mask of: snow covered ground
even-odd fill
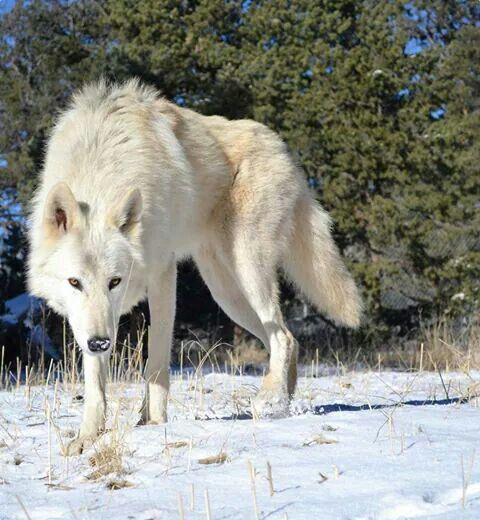
[[[24,387],[0,394],[0,519],[155,519],[159,518],[264,519],[321,519],[480,518],[480,412],[476,395],[480,393],[480,374],[443,373],[443,382],[437,373],[360,372],[330,373],[324,369],[324,376],[301,378],[290,418],[257,421],[248,417],[249,400],[260,383],[260,377],[212,373],[199,377],[174,377],[169,413],[171,421],[165,426],[135,427],[142,389],[140,385],[110,384],[110,431],[82,457],[63,458],[59,450],[78,427],[83,403],[74,398],[82,387]],[[45,419],[50,407],[52,420]]]

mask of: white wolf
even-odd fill
[[[175,307],[177,259],[192,256],[216,301],[234,321],[259,338],[270,352],[270,366],[254,404],[259,414],[285,412],[296,385],[297,344],[283,322],[278,300],[277,271],[280,267],[319,309],[341,324],[353,327],[359,325],[361,303],[355,284],[344,266],[330,233],[330,217],[311,197],[301,171],[296,167],[280,137],[261,124],[250,120],[230,121],[221,117],[207,117],[163,100],[156,91],[133,80],[121,85],[93,84],[74,96],[71,105],[60,117],[49,139],[40,185],[34,199],[30,225],[29,286],[32,293],[44,298],[58,313],[67,316],[79,346],[83,349],[85,374],[85,408],[79,435],[68,448],[68,454],[78,453],[99,434],[105,423],[105,374],[120,315],[128,312],[136,303],[148,296],[151,317],[146,374],[146,389],[141,422],[165,422],[169,384],[169,363]]]

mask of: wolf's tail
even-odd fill
[[[296,208],[295,221],[289,246],[283,259],[283,266],[287,274],[306,296],[319,310],[324,312],[338,323],[351,327],[355,327],[359,325],[362,312],[362,302],[357,288],[353,279],[347,270],[341,258],[330,232],[331,222],[327,213],[307,194],[300,199]]]

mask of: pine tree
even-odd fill
[[[59,110],[65,107],[73,91],[85,81],[93,80],[110,71],[106,58],[108,31],[100,4],[96,2],[82,2],[66,3],[60,0],[34,0],[30,2],[17,1],[13,9],[0,18],[0,112],[0,148],[2,161],[6,161],[0,180],[0,188],[15,187],[22,201],[28,200],[34,186],[36,176],[41,166],[43,146],[54,119]]]
[[[391,335],[393,324],[405,333],[418,324],[418,318],[444,314],[466,316],[478,310],[480,275],[480,145],[479,141],[480,45],[480,6],[476,0],[414,0],[410,2],[383,0],[254,0],[250,2],[215,0],[135,0],[84,1],[71,3],[35,0],[27,3],[18,1],[13,11],[0,19],[0,140],[0,154],[7,162],[0,178],[0,188],[11,187],[28,199],[41,163],[42,147],[56,111],[65,105],[72,91],[86,81],[104,75],[119,80],[135,75],[160,88],[166,97],[207,114],[215,113],[233,118],[252,117],[278,131],[286,141],[319,199],[333,216],[337,240],[365,294],[369,326],[365,329],[371,341],[381,341]]]

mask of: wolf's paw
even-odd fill
[[[252,401],[252,412],[254,417],[279,418],[288,416],[289,412],[289,407],[290,401],[287,392],[277,391],[269,389],[261,389]]]
[[[91,447],[94,443],[97,437],[91,436],[79,436],[74,439],[62,448],[62,454],[65,456],[72,456],[79,455]]]
[[[140,413],[140,418],[136,425],[136,426],[153,425],[163,424],[167,422],[167,414],[166,410],[158,410],[154,413],[147,411],[145,404],[143,404]]]
[[[167,422],[166,417],[165,420],[161,419],[160,420],[148,419],[142,416],[136,424],[136,426],[155,425],[163,424]]]

